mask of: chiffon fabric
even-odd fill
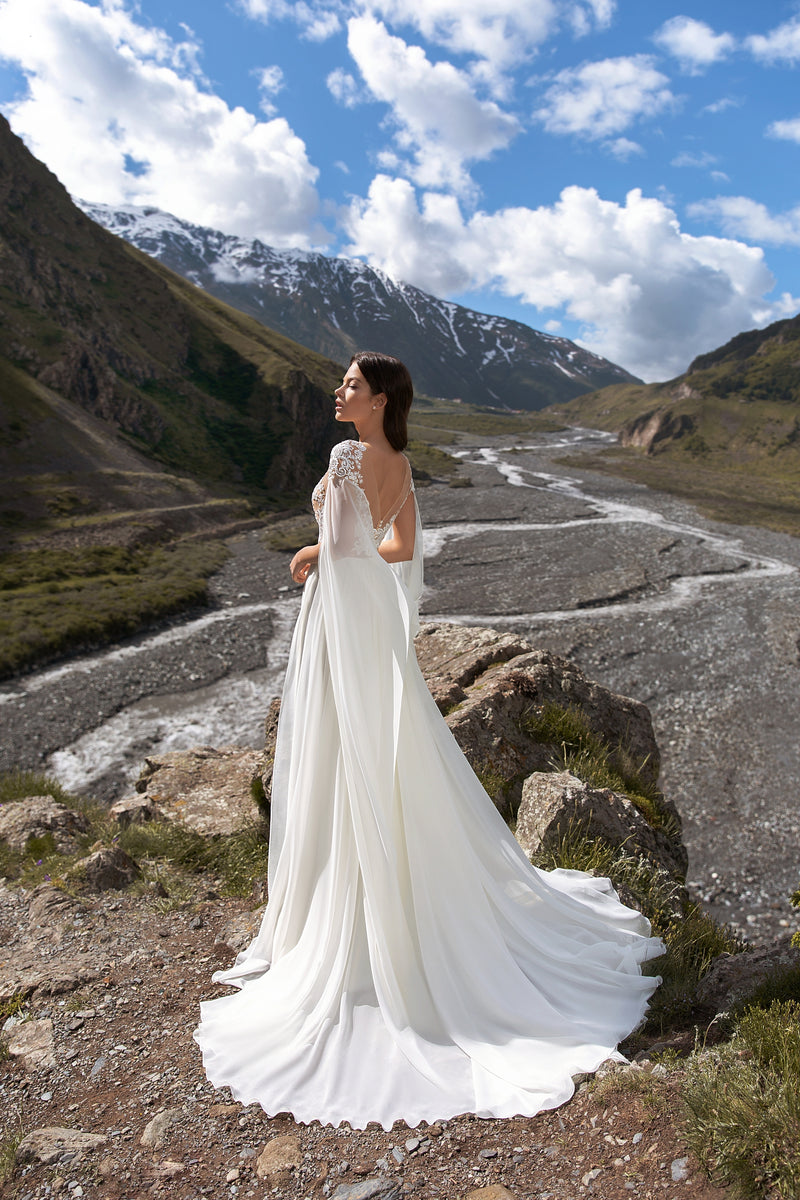
[[[398,496],[381,497],[371,448],[350,440],[333,448],[328,472],[313,494],[320,527],[319,563],[306,582],[287,669],[275,756],[269,854],[269,900],[259,932],[230,968],[212,976],[239,991],[204,1003],[196,1033],[208,1078],[245,1104],[257,1101],[270,1116],[287,1110],[302,1122],[392,1125],[400,1117],[411,1127],[467,1112],[483,1116],[531,1115],[566,1101],[574,1091],[573,1074],[594,1070],[641,1021],[658,978],[641,976],[641,963],[664,952],[644,916],[620,903],[609,881],[571,870],[541,871],[531,865],[470,768],[428,692],[413,651],[422,581],[422,536],[409,467]],[[376,549],[405,503],[415,506],[416,532],[413,561],[389,566]]]

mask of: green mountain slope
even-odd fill
[[[103,435],[145,455],[156,471],[163,466],[227,494],[303,492],[322,467],[330,446],[342,434],[332,420],[331,392],[340,368],[217,301],[92,223],[76,208],[54,176],[31,155],[0,118],[0,355],[4,357],[2,463],[4,476],[40,474],[45,468],[33,435],[50,407],[48,419],[68,423],[73,450],[81,439],[82,416],[53,401],[53,395],[100,422],[82,452],[89,461]],[[74,470],[68,455],[60,464],[55,438],[46,470]]]
[[[0,674],[131,631],[204,599],[206,577],[220,563],[223,551],[195,540],[228,531],[260,509],[296,503],[323,471],[330,447],[344,435],[333,419],[332,393],[342,369],[213,298],[93,223],[75,206],[55,177],[27,151],[0,117]]]
[[[548,410],[569,422],[618,432],[620,445],[594,457],[594,465],[691,498],[713,516],[742,523],[755,523],[795,533],[800,532],[800,315],[759,330],[742,333],[721,348],[696,359],[685,374],[667,383],[608,387]]]

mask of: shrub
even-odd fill
[[[790,1200],[800,1194],[800,1003],[775,1001],[767,1010],[750,1006],[739,1019],[731,1042],[691,1058],[683,1093],[688,1112],[687,1129],[689,1143],[714,1178],[733,1186],[741,1197],[783,1197]]]

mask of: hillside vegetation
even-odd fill
[[[687,373],[664,384],[613,386],[547,410],[566,421],[619,432],[621,444],[593,456],[589,464],[686,497],[712,517],[747,524],[756,524],[796,534],[800,531],[800,315],[759,330],[744,332],[722,347],[693,361]]]
[[[333,419],[331,395],[342,368],[223,304],[93,223],[74,205],[60,183],[25,147],[0,117],[0,548],[15,565],[0,581],[1,673],[132,631],[153,620],[204,601],[206,576],[220,563],[221,551],[200,551],[193,542],[233,531],[262,510],[296,505],[323,471],[330,448],[343,434]],[[93,554],[99,546],[109,553],[114,569]]]

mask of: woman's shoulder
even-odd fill
[[[363,443],[354,439],[347,439],[335,445],[331,451],[329,463],[329,473],[336,477],[343,478],[354,478],[361,484],[361,464],[366,448]]]

